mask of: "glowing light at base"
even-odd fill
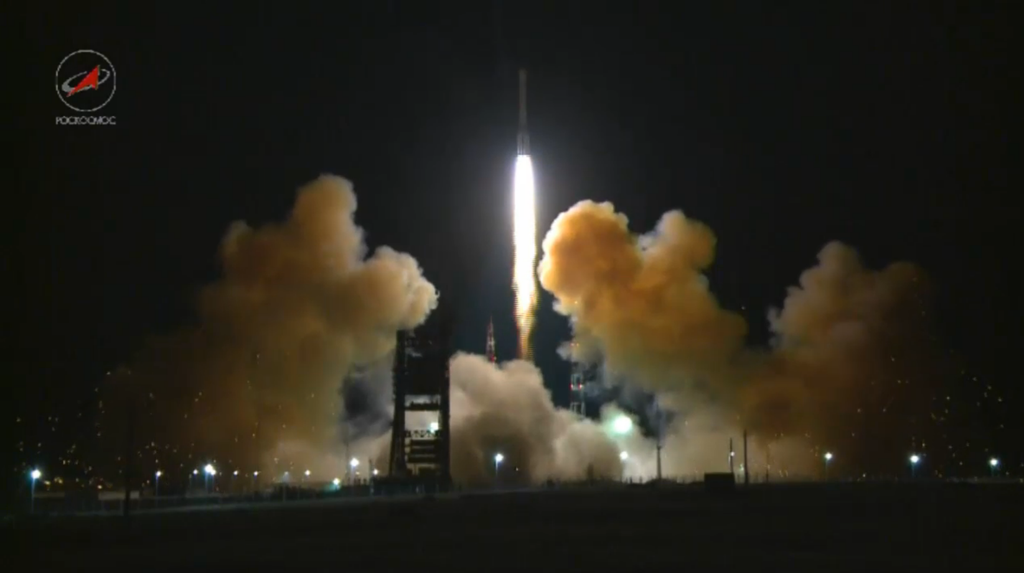
[[[535,263],[537,254],[536,238],[535,197],[534,177],[531,158],[527,155],[519,155],[516,160],[514,179],[514,235],[513,288],[515,292],[515,312],[519,338],[519,358],[532,360],[531,336],[537,297],[536,267]]]
[[[613,422],[612,428],[615,434],[622,435],[628,434],[631,430],[633,426],[632,420],[628,416],[620,415]]]

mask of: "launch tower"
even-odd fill
[[[441,320],[434,333],[422,332],[399,332],[395,355],[394,380],[394,411],[388,482],[413,484],[435,491],[445,491],[451,483],[450,464],[450,390],[449,386],[450,334],[450,321]],[[408,413],[419,413],[410,420]]]
[[[596,376],[596,371],[594,367],[584,363],[573,361],[570,379],[570,410],[584,417],[586,416],[586,397],[587,385],[595,380]]]

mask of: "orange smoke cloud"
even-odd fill
[[[362,231],[355,223],[356,199],[348,180],[324,175],[301,189],[290,217],[285,222],[254,229],[240,222],[231,225],[220,248],[224,277],[200,291],[198,325],[152,342],[110,388],[111,399],[133,400],[140,417],[139,442],[148,448],[144,455],[163,459],[168,466],[202,456],[258,468],[261,452],[273,451],[280,443],[302,443],[313,452],[338,445],[342,408],[340,388],[352,366],[385,359],[395,343],[397,331],[418,326],[437,305],[437,293],[412,257],[382,246],[368,259]],[[122,408],[111,408],[102,423],[115,428],[130,408],[122,402]]]
[[[838,243],[828,244],[819,255],[819,265],[802,274],[799,287],[792,288],[781,310],[769,315],[775,340],[770,351],[744,347],[746,324],[741,317],[719,306],[703,274],[714,258],[715,238],[710,229],[675,210],[664,215],[653,233],[641,236],[629,232],[627,219],[610,204],[583,201],[557,217],[544,241],[539,282],[556,297],[556,310],[572,318],[575,334],[574,355],[583,359],[603,358],[609,368],[660,394],[665,403],[736,412],[728,417],[750,429],[762,442],[796,435],[812,447],[844,448],[844,455],[868,468],[869,453],[888,448],[908,448],[935,432],[928,416],[932,394],[941,382],[928,330],[922,270],[902,262],[876,272],[863,266],[853,249]],[[888,456],[900,464],[903,456]]]
[[[818,255],[819,264],[803,273],[798,287],[791,287],[781,310],[769,314],[774,339],[772,352],[754,359],[738,397],[743,419],[767,435],[803,435],[824,448],[842,448],[846,456],[856,459],[866,473],[893,461],[901,462],[910,448],[923,448],[939,429],[930,415],[934,397],[946,383],[930,328],[927,279],[921,269],[909,263],[896,263],[878,271],[865,268],[854,249],[836,242],[826,245]]]
[[[714,298],[702,273],[713,261],[715,238],[709,228],[674,211],[664,215],[653,233],[638,238],[629,231],[627,219],[610,204],[583,201],[557,217],[543,243],[543,258],[540,265],[540,282],[557,300],[556,310],[573,318],[582,347],[577,352],[583,355],[593,351],[595,343],[612,370],[642,373],[648,386],[678,386],[677,374],[701,375],[716,367],[741,347],[747,326],[739,315],[722,309]]]

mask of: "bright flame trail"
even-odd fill
[[[514,181],[514,249],[513,287],[516,299],[515,312],[519,335],[519,357],[526,360],[532,360],[532,348],[530,342],[533,324],[537,293],[536,288],[536,260],[537,252],[536,239],[535,198],[534,175],[530,155],[518,155],[516,159]]]

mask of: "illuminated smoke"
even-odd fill
[[[504,457],[501,468],[501,483],[540,484],[548,480],[565,481],[580,480],[590,476],[596,479],[617,479],[623,470],[618,455],[623,436],[616,436],[611,423],[600,424],[580,418],[569,411],[556,408],[536,366],[527,361],[515,360],[500,365],[492,364],[486,357],[459,352],[450,361],[452,443],[451,448],[451,468],[454,481],[466,485],[492,484],[494,480],[494,456],[499,453]],[[352,441],[351,455],[360,459],[372,459],[375,466],[386,472],[390,447],[390,432],[386,430],[382,433]],[[425,427],[437,417],[432,412],[407,412],[406,423],[412,427]],[[391,409],[391,381],[365,388],[375,394],[377,399],[386,398]],[[385,422],[391,418],[378,414],[376,420]],[[380,427],[366,419],[364,426]]]
[[[576,357],[603,356],[612,371],[641,376],[647,388],[677,388],[680,376],[707,375],[741,347],[747,328],[741,316],[722,309],[710,291],[703,270],[712,263],[715,239],[709,228],[675,210],[663,216],[655,232],[638,238],[629,231],[627,218],[614,210],[613,204],[583,201],[557,217],[543,243],[544,256],[540,264],[540,283],[556,297],[556,310],[572,319],[578,344],[571,349]]]
[[[851,248],[835,243],[826,246],[771,320],[775,341],[769,349],[745,348],[745,321],[717,303],[703,274],[713,260],[715,239],[709,228],[674,211],[665,215],[651,235],[635,236],[611,205],[582,202],[558,217],[545,239],[540,283],[555,295],[558,310],[573,320],[576,356],[601,357],[610,370],[656,394],[661,403],[681,414],[666,432],[663,465],[667,476],[723,470],[728,437],[738,438],[743,427],[752,431],[752,468],[772,452],[773,466],[818,465],[815,447],[841,452],[836,463],[853,463],[887,446],[894,451],[877,457],[903,464],[908,435],[923,441],[929,434],[919,407],[941,377],[920,367],[928,362],[928,345],[923,343],[922,273],[912,265],[896,264],[879,271],[866,268]],[[170,467],[206,460],[279,472],[311,469],[317,476],[344,475],[349,455],[384,466],[388,438],[375,416],[385,416],[390,359],[397,331],[418,326],[437,304],[437,294],[412,257],[383,247],[368,258],[362,231],[354,222],[355,197],[347,180],[324,176],[301,190],[289,220],[255,229],[239,222],[230,227],[220,248],[224,277],[200,291],[198,324],[150,342],[124,375],[113,376],[104,389],[103,439],[117,437],[106,452],[122,453],[125,412],[138,412],[136,439],[143,457]],[[600,425],[555,408],[536,368],[526,360],[496,366],[482,357],[459,354],[452,361],[452,470],[458,482],[479,483],[491,479],[494,453],[503,453],[508,479],[530,484],[557,478],[653,476],[654,443],[635,432],[615,436],[612,410],[603,411]],[[536,293],[533,263],[536,258],[533,174],[529,156],[520,156],[516,163],[515,264],[516,313],[522,353],[527,359]],[[343,425],[342,381],[361,365],[369,366],[354,383],[366,394],[368,416],[353,416]],[[618,452],[629,451],[625,469]]]
[[[934,345],[927,307],[928,284],[923,271],[910,263],[894,263],[880,270],[866,268],[853,248],[833,241],[818,253],[818,264],[800,275],[799,286],[791,287],[781,309],[768,314],[774,342],[771,351],[750,355],[741,369],[738,402],[742,418],[768,436],[799,436],[824,449],[842,449],[847,459],[854,461],[868,474],[902,462],[906,451],[934,441],[937,428],[930,415],[932,402],[945,384],[941,359]]]
[[[937,372],[925,311],[923,273],[911,264],[897,263],[879,271],[865,268],[852,248],[833,242],[820,251],[818,265],[801,276],[799,288],[792,288],[781,310],[770,315],[775,341],[770,350],[745,347],[746,321],[717,304],[704,273],[714,258],[715,238],[710,229],[675,210],[664,215],[653,233],[639,237],[628,230],[628,220],[611,205],[583,201],[557,217],[544,241],[539,283],[556,297],[556,309],[573,320],[575,344],[568,347],[577,358],[603,357],[607,367],[656,394],[666,403],[706,419],[712,411],[721,420],[703,425],[707,434],[747,427],[761,444],[801,441],[808,459],[814,459],[816,448],[843,449],[849,463],[871,470],[873,454],[879,464],[902,464],[904,456],[896,454],[934,433],[928,419],[931,397],[942,378]]]
[[[494,454],[501,453],[504,457],[502,473],[504,483],[541,483],[547,480],[580,480],[590,474],[597,478],[617,477],[621,471],[617,447],[604,428],[593,422],[581,419],[569,411],[556,408],[538,370],[532,363],[516,360],[496,366],[482,356],[458,353],[451,362],[452,454],[452,477],[461,484],[491,483],[494,475]]]
[[[437,304],[437,292],[411,256],[382,246],[368,258],[362,230],[355,223],[356,199],[348,180],[325,175],[300,189],[291,215],[285,222],[254,229],[239,221],[229,227],[220,249],[223,277],[200,291],[198,324],[150,342],[131,365],[131,374],[112,381],[105,394],[118,399],[121,407],[110,407],[103,422],[111,436],[130,410],[139,412],[138,440],[155,450],[144,453],[171,465],[201,458],[270,470],[275,458],[280,471],[290,462],[280,452],[342,452],[342,383],[355,365],[371,365],[386,357],[395,345],[397,331],[420,325]]]
[[[527,155],[519,155],[516,160],[514,179],[514,249],[513,288],[515,292],[515,313],[519,336],[519,357],[528,360],[532,359],[531,337],[537,296],[536,287],[535,264],[537,253],[534,175],[531,158]]]

